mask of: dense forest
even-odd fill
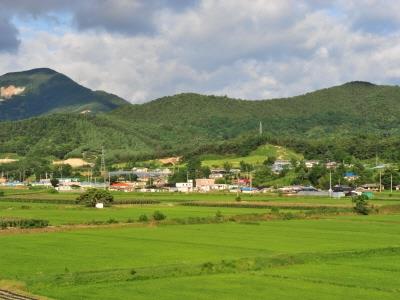
[[[391,161],[400,159],[399,141],[400,133],[400,88],[396,86],[382,86],[364,82],[352,82],[343,85],[321,90],[292,98],[257,101],[249,101],[189,93],[161,98],[141,105],[120,105],[112,111],[94,114],[63,113],[51,114],[18,121],[5,121],[0,124],[0,153],[16,153],[21,156],[31,155],[60,158],[76,157],[95,158],[102,146],[106,147],[108,158],[113,161],[127,161],[171,155],[179,155],[190,156],[207,153],[230,154],[245,154],[256,148],[259,144],[267,142],[288,147],[302,154],[307,158],[317,158],[327,160],[343,160],[351,156],[361,159],[368,159],[376,156]],[[263,130],[260,136],[259,125],[261,121]]]

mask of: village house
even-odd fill
[[[243,187],[239,189],[241,190],[241,192],[245,194],[252,194],[257,193],[259,192],[257,188],[247,187]]]
[[[360,177],[355,174],[356,173],[350,172],[346,172],[344,176],[345,179],[350,182],[357,180]]]
[[[290,169],[291,167],[291,162],[288,160],[276,160],[272,166],[271,168],[274,173],[280,173],[285,169]]]
[[[211,190],[215,183],[215,179],[211,178],[200,178],[195,180],[196,186],[196,190],[204,192],[208,192]]]
[[[51,181],[50,179],[41,179],[37,182],[33,182],[32,185],[33,186],[37,186],[50,187],[52,186]]]
[[[297,193],[303,189],[303,186],[297,185],[293,185],[291,186],[286,186],[279,188],[278,189],[279,192],[286,194],[293,194]]]
[[[229,190],[229,187],[231,187],[227,184],[214,184],[212,188],[212,190],[216,190],[220,191],[225,190]]]
[[[336,169],[337,165],[337,163],[335,162],[327,162],[325,165],[327,169]]]
[[[372,183],[370,184],[364,184],[360,187],[365,191],[377,191],[384,190],[384,186],[382,184],[380,187],[380,185],[376,183]]]
[[[186,182],[176,183],[176,187],[178,192],[192,192],[193,190],[193,180],[189,180]]]
[[[216,179],[223,178],[226,173],[225,169],[219,168],[214,168],[210,170],[210,173],[209,178]]]
[[[112,191],[119,191],[130,192],[134,190],[135,188],[136,187],[132,184],[125,182],[114,182],[116,183],[112,183],[109,188],[111,192]]]
[[[309,169],[314,167],[315,166],[319,165],[319,161],[317,160],[309,160],[305,161],[305,163],[306,168],[308,168]]]
[[[5,184],[7,181],[6,177],[2,176],[1,178],[0,176],[0,184]]]

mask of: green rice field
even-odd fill
[[[37,218],[50,220],[50,228],[28,230],[6,229],[0,230],[0,287],[23,292],[45,299],[371,299],[400,299],[400,215],[396,209],[366,216],[357,215],[353,213],[316,215],[312,218],[262,220],[256,219],[245,222],[230,221],[229,216],[273,214],[270,209],[233,207],[182,206],[179,199],[165,200],[158,204],[144,205],[119,205],[99,210],[72,204],[31,203],[18,202],[17,198],[13,201],[0,200],[0,218]],[[181,224],[162,222],[137,223],[138,217],[143,214],[152,215],[155,210],[163,212],[168,220],[195,217],[213,218],[219,211],[225,218],[222,222],[199,224]],[[100,226],[84,226],[94,220],[100,221],[114,219],[120,223]],[[329,205],[335,199],[319,198],[310,198],[309,203]],[[196,201],[223,201],[216,195],[196,196]],[[382,205],[397,207],[396,197],[388,197]],[[280,208],[280,212],[297,214],[297,210]],[[263,201],[276,201],[263,194]],[[284,199],[288,202],[300,200],[293,198]],[[47,195],[59,198],[65,194]]]

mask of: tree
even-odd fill
[[[356,213],[364,215],[368,215],[371,209],[368,204],[367,199],[368,201],[368,197],[365,195],[359,195],[361,196],[354,197],[353,196],[352,201],[355,205],[354,208],[353,208]]]
[[[69,177],[71,176],[73,171],[71,166],[68,164],[62,164],[53,167],[53,171],[54,177],[60,178],[65,177]]]
[[[327,170],[325,166],[323,165],[314,165],[309,171],[307,175],[308,180],[309,180],[312,185],[317,186],[321,177],[323,177],[326,173],[327,175]]]
[[[201,170],[201,162],[199,158],[197,157],[191,157],[187,162],[187,169],[188,175],[190,179],[195,179],[196,177],[196,172]]]
[[[153,219],[157,221],[160,221],[166,219],[166,217],[163,213],[159,211],[155,211],[153,214]]]
[[[76,199],[77,203],[85,204],[87,206],[91,207],[95,207],[97,203],[102,203],[106,206],[110,206],[112,203],[114,199],[112,195],[109,191],[105,190],[96,189],[92,188],[83,193]]]
[[[276,161],[276,157],[274,156],[268,156],[266,160],[265,159],[264,164],[268,166],[272,166],[275,162]]]
[[[248,163],[247,163],[242,160],[241,162],[240,160],[240,171],[243,172],[249,172],[253,170],[254,170],[254,168],[252,164]]]
[[[399,172],[394,169],[390,168],[387,169],[386,168],[382,174],[382,185],[386,188],[384,189],[389,189],[391,185],[391,180],[394,187],[400,183],[400,176]],[[378,178],[376,179],[379,179],[379,175],[377,176]]]
[[[226,161],[223,163],[223,167],[226,173],[230,173],[230,172],[232,168],[232,164],[227,161]]]
[[[50,181],[51,185],[55,188],[58,187],[59,183],[59,180],[56,178],[52,178]]]
[[[187,178],[187,169],[185,168],[181,168],[173,173],[173,174],[169,176],[168,181],[169,184],[174,185],[178,182],[186,182]]]
[[[270,167],[264,165],[255,171],[255,175],[253,181],[253,185],[256,186],[261,186],[265,184],[268,181],[273,179],[273,174]]]

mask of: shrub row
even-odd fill
[[[181,205],[185,206],[189,206],[212,207],[225,207],[248,208],[258,208],[263,209],[268,208],[272,209],[276,208],[287,209],[302,210],[323,209],[327,208],[329,209],[331,207],[321,206],[316,206],[286,205],[273,205],[265,203],[251,203],[229,202],[206,202],[195,201],[191,202],[184,202],[180,203]]]
[[[60,204],[75,204],[75,201],[71,199],[72,200],[60,199],[39,199],[19,198],[0,198],[0,201],[5,202],[14,202],[33,203],[41,203]]]
[[[73,199],[69,200],[65,199],[40,199],[18,198],[0,198],[0,201],[5,202],[13,202],[34,203],[39,203],[60,204],[76,204],[76,201]],[[115,204],[159,204],[160,202],[161,201],[153,200],[138,200],[132,199],[134,200],[119,200],[112,202]]]
[[[153,214],[151,219],[145,214],[140,215],[137,221],[140,222],[144,223],[150,221],[148,220],[160,221],[164,220],[168,217],[166,215],[159,211],[155,211]],[[119,223],[119,221],[112,218],[109,219],[104,221],[100,221],[94,220],[88,222],[85,224],[91,225],[95,225],[114,224]],[[125,222],[128,223],[134,223],[135,221],[134,219],[130,218]]]
[[[113,204],[158,204],[162,202],[156,200],[152,200],[146,199],[147,200],[139,199],[129,199],[127,200],[114,200]]]
[[[0,228],[4,229],[9,228],[41,228],[46,227],[50,224],[48,220],[36,219],[0,219]]]

